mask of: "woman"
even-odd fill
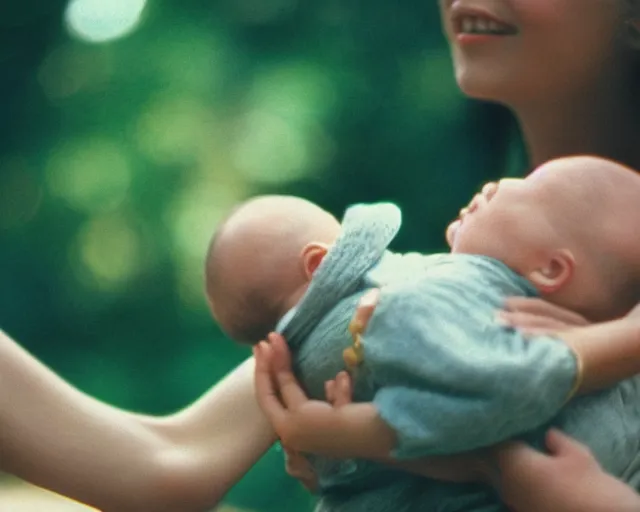
[[[276,437],[255,403],[251,361],[244,363],[202,399],[180,413],[166,418],[150,418],[115,409],[77,392],[19,348],[12,339],[0,336],[0,469],[106,511],[205,510],[213,506],[238,478],[256,462]],[[640,36],[634,16],[640,2],[617,0],[440,0],[443,24],[451,45],[457,80],[463,92],[472,97],[509,105],[517,116],[525,138],[532,167],[550,158],[575,153],[600,154],[640,169],[640,149],[636,139],[640,133],[639,96],[636,92],[637,49]]]
[[[640,148],[637,143],[640,132],[640,66],[638,60],[640,56],[640,2],[616,0],[492,0],[440,0],[443,26],[451,47],[457,81],[463,92],[474,98],[501,103],[509,107],[516,116],[524,136],[531,168],[559,156],[584,153],[603,155],[640,170]],[[499,453],[498,459],[502,472],[500,487],[506,499],[520,511],[553,510],[588,510],[572,501],[590,491],[592,510],[623,510],[623,506],[639,509],[638,499],[628,488],[603,473],[585,449],[559,433],[551,433],[549,440],[550,455],[539,454],[523,446],[508,446]],[[563,318],[565,312],[549,309],[538,311],[540,304],[514,300],[512,311],[505,314],[506,321],[529,327],[557,326],[558,322],[545,322],[546,315]],[[613,506],[615,496],[624,501],[625,505]]]

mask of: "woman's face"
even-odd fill
[[[517,107],[519,103],[535,103],[540,94],[546,97],[556,96],[560,100],[581,90],[588,89],[592,83],[618,70],[627,60],[629,55],[622,33],[626,16],[625,0],[439,0],[444,30],[451,47],[457,81],[463,92],[472,97],[494,101]]]

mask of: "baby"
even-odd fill
[[[317,205],[300,198],[285,196],[266,196],[251,200],[234,210],[222,224],[211,241],[206,261],[206,293],[214,317],[226,334],[237,342],[254,343],[273,331],[278,321],[301,299],[309,284],[313,273],[322,260],[330,245],[334,243],[341,231],[341,226],[337,219]]]
[[[276,327],[290,342],[302,382],[314,398],[323,396],[323,383],[345,367],[341,352],[353,343],[346,329],[356,304],[368,288],[381,288],[381,300],[362,340],[356,336],[355,399],[373,402],[379,416],[394,434],[392,447],[363,428],[341,438],[359,446],[353,456],[392,456],[409,459],[428,455],[459,452],[494,443],[528,431],[534,444],[543,438],[536,429],[550,420],[589,445],[605,468],[630,480],[637,474],[637,449],[630,449],[637,433],[627,425],[640,425],[640,380],[628,380],[609,392],[578,400],[557,414],[580,385],[580,362],[568,346],[546,336],[531,342],[495,321],[494,312],[509,295],[537,295],[576,311],[593,320],[607,320],[626,314],[638,301],[640,252],[633,223],[640,217],[640,179],[630,171],[611,162],[584,156],[548,162],[525,180],[507,180],[486,187],[446,232],[452,254],[428,256],[392,254],[385,250],[399,227],[399,213],[390,205],[351,208],[341,226],[325,211],[300,199],[279,197],[261,198],[243,205],[230,216],[213,240],[207,261],[207,291],[213,314],[230,337],[250,343]],[[363,460],[337,462],[317,457],[314,463],[321,482],[321,510],[486,510],[503,510],[498,498],[485,487],[427,482]]]

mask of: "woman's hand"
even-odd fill
[[[509,297],[505,303],[505,310],[498,312],[498,319],[508,325],[514,327],[530,335],[545,334],[562,332],[573,328],[586,326],[590,323],[583,317],[576,313],[538,298],[516,297]]]
[[[309,400],[291,370],[290,359],[284,340],[278,335],[270,335],[271,344],[264,342],[254,350],[256,361],[256,395],[263,410],[290,453],[298,456],[301,451],[314,452],[301,447],[320,442],[316,440],[316,436],[325,437],[332,435],[321,428],[321,423],[327,424],[327,420],[320,417],[330,414],[328,410],[338,411],[352,405],[352,385],[350,377],[346,372],[342,372],[333,380],[328,381],[325,385],[327,402]],[[464,482],[488,480],[487,475],[494,473],[489,462],[491,450],[479,450],[474,453],[442,457],[430,457],[408,461],[395,461],[388,455],[365,455],[361,457],[374,459],[404,471],[444,481]],[[300,480],[306,488],[310,477],[305,461],[293,456],[287,469],[290,474]],[[334,452],[333,456],[343,458],[353,456],[346,446],[343,452]],[[371,404],[359,405],[372,407]]]
[[[272,333],[269,337],[269,342],[260,342],[254,349],[256,364],[255,380],[257,400],[282,442],[294,451],[317,454],[328,457],[353,458],[351,457],[370,458],[387,456],[396,444],[395,434],[390,428],[378,415],[374,405],[367,403],[331,404],[325,401],[309,399],[297,381],[291,369],[291,360],[288,348],[282,336]],[[347,381],[346,373],[340,373],[336,380],[338,386]]]
[[[541,511],[558,512],[630,512],[640,510],[640,498],[631,488],[603,471],[588,449],[569,437],[553,429],[547,436],[548,454],[541,453],[521,443],[509,443],[497,451],[497,462],[500,470],[494,483],[507,504],[519,512],[537,512]]]
[[[285,469],[288,474],[299,481],[309,492],[314,493],[318,490],[318,478],[311,464],[304,454],[290,449],[283,445],[282,446],[285,456]]]

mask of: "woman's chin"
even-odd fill
[[[509,96],[507,89],[511,89],[504,82],[497,80],[495,76],[488,76],[487,72],[480,71],[476,73],[466,70],[462,71],[458,70],[456,73],[456,78],[457,84],[462,93],[466,96],[473,99],[493,102],[505,104],[506,100]]]

